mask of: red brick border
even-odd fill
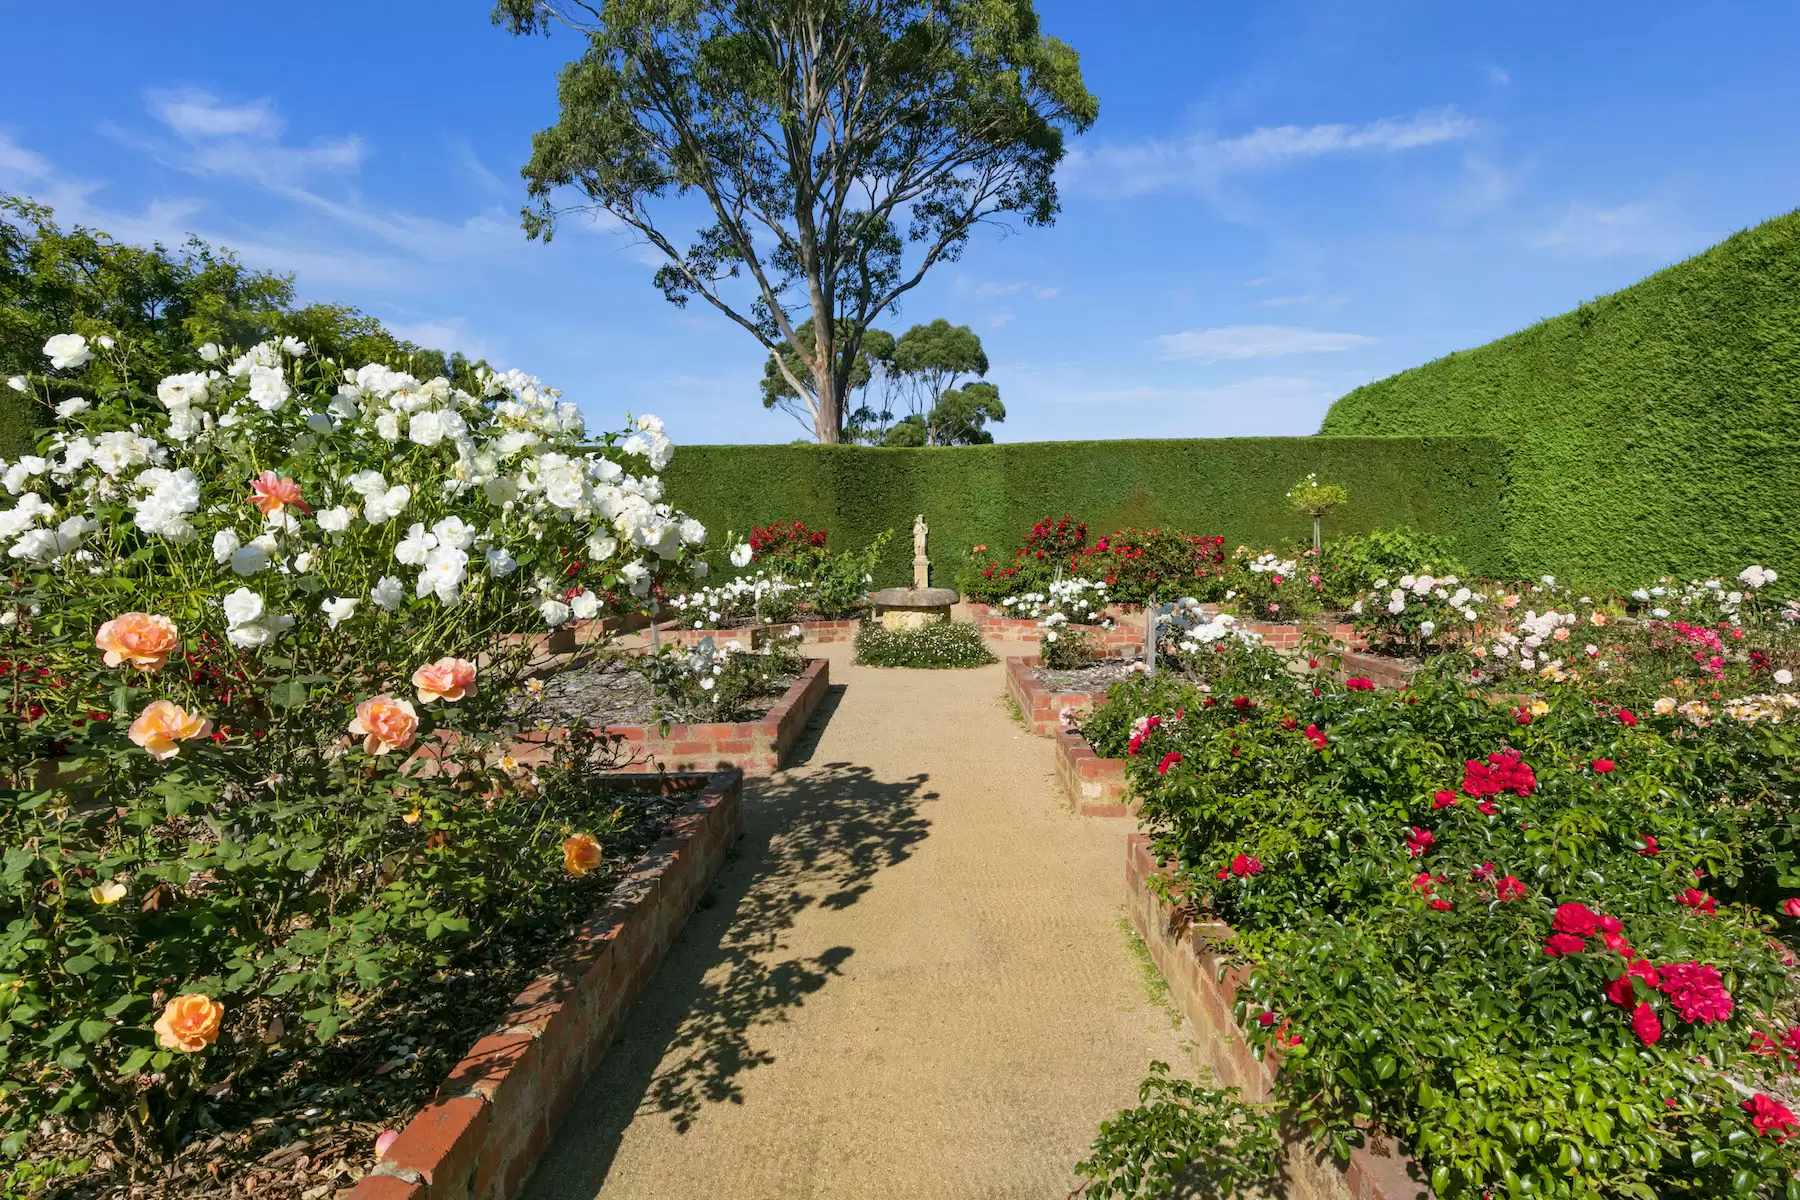
[[[733,639],[749,642],[754,647],[770,636],[781,636],[797,625],[802,631],[801,644],[828,644],[854,641],[863,624],[860,618],[845,619],[779,622],[759,627],[752,626],[733,629],[698,629],[680,626],[674,620],[658,625],[658,635],[661,640],[692,646],[709,636],[720,644]]]
[[[1096,753],[1079,730],[1064,728],[1054,734],[1057,777],[1072,804],[1082,816],[1124,817],[1136,809],[1128,799],[1127,760],[1103,758]]]
[[[1006,660],[1006,691],[1016,704],[1032,732],[1040,736],[1054,736],[1063,726],[1061,714],[1065,707],[1077,714],[1084,714],[1092,710],[1097,699],[1103,699],[1106,692],[1054,691],[1040,681],[1040,667],[1035,657],[1009,656]]]
[[[524,1184],[633,1005],[742,831],[742,774],[734,770],[712,774],[700,796],[677,815],[668,834],[646,853],[582,928],[556,968],[535,980],[518,996],[492,1032],[478,1040],[441,1086],[437,1099],[408,1122],[383,1159],[350,1193],[351,1200],[511,1200],[522,1193]],[[642,776],[647,785],[657,784],[658,776]]]
[[[666,731],[655,725],[614,725],[607,729],[624,737],[633,751],[632,770],[690,771],[734,767],[751,776],[764,776],[778,769],[829,689],[829,661],[821,658],[807,659],[804,671],[763,718],[755,722],[671,724]],[[514,756],[527,763],[548,757],[544,743],[565,740],[569,734],[566,726],[522,734]]]
[[[1237,1025],[1233,1014],[1238,984],[1248,976],[1245,967],[1230,968],[1212,951],[1213,942],[1231,936],[1229,927],[1215,921],[1190,926],[1168,902],[1151,890],[1150,879],[1167,871],[1154,863],[1148,835],[1136,832],[1128,838],[1126,873],[1133,926],[1147,945],[1152,959],[1169,985],[1174,1000],[1200,1037],[1197,1050],[1222,1083],[1239,1087],[1247,1100],[1265,1102],[1273,1099],[1275,1067],[1256,1058]],[[1288,1143],[1284,1170],[1294,1196],[1303,1200],[1411,1200],[1432,1195],[1417,1162],[1403,1152],[1379,1157],[1365,1147],[1355,1150],[1349,1163],[1341,1166],[1328,1152],[1315,1148],[1286,1128]]]
[[[1346,678],[1358,676],[1369,678],[1379,688],[1396,690],[1408,686],[1414,667],[1401,660],[1364,651],[1350,650],[1340,650],[1336,652],[1340,662],[1339,677]]]

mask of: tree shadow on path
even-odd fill
[[[832,761],[745,785],[745,837],[652,980],[539,1167],[529,1194],[536,1197],[594,1197],[605,1181],[627,1126],[634,1121],[667,1120],[683,1134],[709,1104],[743,1102],[742,1074],[775,1061],[769,1050],[757,1046],[757,1029],[781,1022],[838,974],[855,947],[833,946],[808,956],[787,953],[786,936],[808,908],[848,909],[869,891],[878,872],[904,860],[927,834],[930,821],[919,813],[920,803],[938,798],[923,773],[892,782],[877,779],[867,767]],[[800,762],[812,747],[802,745]]]

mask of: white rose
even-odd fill
[[[239,577],[250,577],[265,569],[270,565],[271,557],[266,548],[259,543],[260,539],[242,546],[230,555],[230,569]]]
[[[241,587],[224,597],[223,607],[228,623],[233,626],[246,624],[258,620],[264,612],[264,601],[257,593],[245,587]]]
[[[242,544],[240,537],[233,529],[220,529],[214,536],[212,543],[212,552],[216,563],[223,565],[229,561]]]
[[[432,526],[432,532],[436,537],[440,545],[446,545],[465,550],[473,544],[477,530],[452,514]]]
[[[351,509],[341,506],[320,510],[316,515],[317,524],[325,532],[335,534],[346,532],[354,515]]]
[[[408,438],[415,444],[428,447],[438,444],[444,438],[444,429],[437,410],[429,410],[412,414],[408,427]]]
[[[686,518],[681,522],[680,529],[681,540],[686,544],[698,546],[705,544],[707,532],[703,524],[692,518]]]
[[[754,552],[751,546],[747,544],[740,544],[731,551],[730,560],[733,566],[741,569],[749,565],[753,558]]]
[[[376,431],[385,440],[389,442],[396,442],[400,440],[401,434],[398,414],[391,411],[384,411],[376,418]]]
[[[404,598],[404,585],[399,578],[392,576],[383,576],[371,591],[370,598],[373,603],[386,610],[393,611],[399,608]]]
[[[460,599],[460,588],[467,574],[468,554],[452,546],[438,546],[430,552],[422,569],[415,591],[416,596],[421,597],[434,592],[442,605],[447,607],[454,606]]]
[[[598,531],[589,537],[586,544],[589,555],[592,559],[604,561],[611,558],[616,553],[618,546],[617,540],[603,532]]]
[[[511,574],[517,567],[517,560],[504,548],[489,548],[485,555],[488,573],[495,578],[503,578]]]
[[[253,366],[249,369],[249,399],[265,412],[274,412],[284,404],[292,392],[279,367]]]
[[[50,466],[47,459],[35,455],[24,455],[15,463],[6,469],[0,480],[9,492],[16,495],[23,491],[27,483],[31,478],[44,472]]]
[[[648,594],[652,584],[650,570],[642,562],[635,561],[625,564],[621,569],[621,573],[625,578],[632,592],[640,597]]]
[[[306,574],[311,572],[318,561],[318,555],[314,552],[309,550],[296,555],[293,562],[294,571],[301,574]]]
[[[199,347],[198,354],[205,362],[216,362],[221,358],[223,353],[222,349],[217,343],[208,342]]]
[[[382,524],[404,511],[411,498],[411,489],[405,485],[396,485],[383,492],[370,492],[365,496],[364,517],[370,524]]]
[[[599,611],[599,598],[592,592],[585,589],[570,599],[570,607],[573,614],[577,619],[590,620],[596,617]]]
[[[353,598],[347,599],[334,596],[321,603],[321,609],[328,621],[329,626],[334,629],[344,621],[352,617],[360,601]]]
[[[22,393],[28,391],[28,380],[23,376],[19,375],[15,375],[7,378],[7,386],[13,390]]]
[[[544,601],[539,607],[539,611],[549,628],[555,628],[567,623],[571,616],[571,610],[569,606],[559,601],[553,599]]]
[[[85,399],[77,397],[66,400],[56,405],[54,411],[59,419],[68,419],[88,410],[91,406],[90,402]]]
[[[50,360],[52,368],[59,370],[81,366],[88,362],[93,355],[84,336],[72,333],[55,335],[48,339],[43,348],[43,352]]]
[[[517,499],[518,487],[515,481],[503,475],[497,475],[483,481],[482,485],[484,494],[491,505],[501,508]]]
[[[1785,687],[1793,682],[1793,673],[1789,670],[1784,668],[1776,671],[1773,676],[1774,682],[1779,685]]]
[[[1421,635],[1429,639],[1435,632],[1436,627],[1435,622],[1428,620],[1421,623],[1420,629]]]

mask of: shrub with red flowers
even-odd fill
[[[1102,536],[1070,560],[1071,569],[1078,575],[1106,582],[1109,596],[1117,602],[1139,604],[1147,602],[1153,597],[1165,603],[1187,596],[1203,601],[1217,600],[1224,589],[1225,558],[1224,537],[1158,529],[1144,530],[1130,528]]]
[[[753,528],[748,543],[752,550],[753,560],[769,569],[810,577],[810,573],[824,559],[828,535],[826,531],[810,529],[801,520],[777,522]]]
[[[1774,910],[1795,888],[1778,831],[1800,791],[1800,741],[1779,728],[1692,724],[1673,714],[1640,712],[1629,722],[1583,693],[1555,694],[1529,724],[1448,671],[1426,670],[1407,693],[1363,692],[1281,676],[1217,691],[1252,703],[1165,707],[1127,768],[1158,855],[1179,864],[1180,884],[1209,917],[1227,922],[1250,969],[1238,1018],[1254,1046],[1276,1044],[1256,1013],[1279,1013],[1286,1031],[1278,1098],[1330,1148],[1345,1154],[1376,1126],[1419,1159],[1437,1196],[1778,1195],[1800,1166],[1800,1141],[1777,1111],[1742,1104],[1745,1085],[1778,1098],[1785,1056],[1755,1053],[1752,1032],[1778,1043],[1796,1020],[1787,948],[1770,940],[1755,905]],[[1121,688],[1090,722],[1127,722],[1135,691]],[[1241,855],[1262,867],[1251,888],[1232,867]],[[1159,776],[1158,762],[1180,752],[1183,769]],[[1328,731],[1331,754],[1319,754],[1308,731]]]

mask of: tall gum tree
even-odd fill
[[[679,307],[698,295],[758,340],[810,414],[820,443],[843,440],[846,396],[869,324],[941,262],[956,260],[976,225],[1015,218],[1030,226],[1051,224],[1060,208],[1054,178],[1068,132],[1084,132],[1097,117],[1098,101],[1084,86],[1075,50],[1042,32],[1031,0],[498,0],[492,19],[517,35],[568,27],[586,38],[586,50],[560,73],[560,121],[534,136],[524,220],[529,235],[548,240],[566,212],[608,212],[667,258],[654,282]],[[676,199],[703,194],[713,219],[683,248],[657,217],[677,218]],[[561,205],[570,188],[582,199]],[[804,342],[795,332],[810,318]]]

